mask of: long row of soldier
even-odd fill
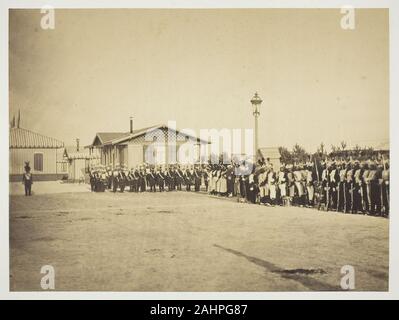
[[[102,168],[95,170],[91,170],[89,174],[91,187],[91,191],[97,191],[102,192],[106,189],[110,189],[114,192],[119,191],[123,193],[128,186],[130,192],[142,192],[147,191],[152,192],[156,192],[157,187],[160,192],[164,192],[166,187],[168,191],[181,190],[184,184],[186,191],[191,191],[192,186],[195,191],[200,191],[201,184],[205,179],[205,185],[207,185],[207,172],[203,166],[196,166],[189,169],[180,169],[180,167],[171,166],[166,168],[156,168],[143,165],[136,169],[129,170],[125,167],[120,167],[113,170],[110,167],[106,169]]]
[[[338,162],[330,161],[322,163],[318,170],[313,163],[307,163],[281,166],[276,172],[271,164],[263,163],[252,167],[252,171],[248,173],[248,164],[234,165],[199,165],[187,167],[171,166],[164,168],[150,168],[144,165],[134,170],[129,170],[125,168],[102,170],[91,173],[90,178],[93,191],[104,191],[107,187],[115,192],[119,189],[122,193],[127,186],[131,192],[145,192],[148,186],[150,192],[155,192],[157,187],[162,193],[167,187],[167,191],[182,190],[182,184],[188,192],[193,186],[195,191],[200,191],[201,184],[205,186],[205,190],[211,194],[231,197],[236,196],[242,201],[267,205],[281,205],[288,206],[293,205],[323,208],[327,210],[355,213],[367,213],[375,215],[389,215],[389,163],[371,161],[363,162],[356,161]]]

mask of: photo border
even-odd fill
[[[85,8],[89,9],[102,8],[218,8],[321,8],[339,8],[349,5],[355,8],[389,8],[389,56],[390,70],[389,74],[390,128],[390,163],[399,164],[398,144],[399,130],[393,119],[399,119],[398,108],[399,104],[398,87],[394,87],[399,83],[399,51],[398,47],[399,21],[398,1],[392,0],[354,0],[342,1],[330,0],[316,1],[312,0],[270,1],[241,0],[237,1],[209,1],[177,0],[171,1],[141,0],[125,1],[85,0],[77,1],[73,0],[43,1],[16,1],[6,0],[1,3],[0,29],[1,50],[0,54],[1,68],[1,102],[2,107],[0,111],[1,131],[0,146],[3,155],[9,155],[9,93],[8,88],[9,82],[8,49],[9,22],[8,9],[13,8],[39,9],[46,5],[56,8]],[[4,156],[5,160],[0,163],[0,189],[1,195],[0,208],[1,212],[0,219],[0,299],[135,299],[139,300],[156,299],[160,300],[175,299],[185,300],[222,299],[240,300],[287,299],[313,299],[317,300],[332,299],[399,299],[399,217],[395,215],[399,208],[398,201],[394,198],[391,202],[391,214],[389,220],[389,292],[353,291],[322,292],[318,291],[304,292],[91,292],[83,291],[9,292],[9,156]],[[399,184],[398,168],[395,164],[390,166],[390,182],[391,194],[399,194]]]

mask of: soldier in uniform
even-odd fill
[[[306,196],[304,190],[303,178],[301,165],[297,165],[295,166],[294,167],[293,175],[294,177],[294,181],[296,192],[297,197],[296,198],[295,204],[301,206],[302,208],[305,204],[305,200]]]
[[[134,192],[134,170],[135,169],[131,168],[127,176],[127,179],[129,188],[129,192]]]
[[[346,202],[346,167],[345,162],[341,162],[338,167],[339,177],[338,188],[337,211],[341,212],[345,212]]]
[[[286,166],[287,170],[287,176],[286,174],[287,179],[288,195],[289,199],[287,200],[291,203],[292,203],[295,196],[295,185],[294,180],[295,182],[293,171],[293,166],[294,165],[290,164]]]
[[[379,191],[378,176],[376,163],[374,161],[370,161],[369,168],[369,173],[367,177],[366,183],[368,184],[368,194],[370,209],[369,207],[369,212],[371,215],[375,215],[380,212],[381,203],[379,193]]]
[[[217,193],[217,189],[218,171],[218,165],[214,164],[211,173],[211,181],[210,186],[211,184],[211,194],[216,195]]]
[[[336,168],[335,160],[330,164],[329,176],[330,198],[330,207],[333,211],[337,209],[337,205],[338,189],[339,175],[338,171]]]
[[[362,187],[363,189],[362,182],[362,178],[364,169],[362,167],[359,162],[356,159],[353,170],[354,174],[353,179],[353,209],[353,213],[363,213],[362,196]]]
[[[153,167],[152,169],[151,167],[148,172],[146,176],[148,184],[150,188],[150,192],[156,192],[156,178]]]
[[[256,183],[255,181],[255,177],[254,170],[255,172],[255,167],[254,167],[252,172],[248,177],[248,182],[246,188],[247,201],[251,203],[255,204],[256,202],[258,192],[258,188]]]
[[[95,186],[96,182],[95,177],[95,172],[93,168],[92,167],[89,171],[89,179],[91,188],[91,192],[94,192],[95,190]]]
[[[172,191],[175,190],[175,177],[174,173],[172,169],[172,166],[169,166],[166,172],[168,184],[168,191]]]
[[[143,164],[140,168],[139,175],[139,186],[140,192],[145,192],[146,190],[147,183],[146,180],[146,170],[144,165]]]
[[[382,201],[383,209],[383,213],[385,216],[389,216],[389,208],[390,210],[389,201],[389,163],[386,161],[384,164],[383,170],[381,175],[382,177],[381,185]]]
[[[125,170],[126,169],[122,168],[121,169],[119,172],[118,179],[118,183],[120,191],[121,192],[123,193],[125,189],[126,185],[126,175]]]
[[[349,212],[352,213],[353,208],[354,192],[353,194],[354,189],[354,185],[353,176],[354,175],[353,170],[353,166],[351,162],[350,162],[346,164],[347,171],[346,169],[346,181],[345,186],[346,196],[345,194],[346,202],[345,213]]]
[[[313,207],[314,205],[314,192],[315,194],[314,186],[315,178],[314,165],[311,161],[306,164],[305,177],[305,182],[307,193],[307,206],[309,207]]]
[[[219,181],[219,192],[221,196],[225,196],[228,195],[227,192],[227,167],[224,165],[222,165],[221,168],[221,173]]]
[[[178,166],[175,172],[175,185],[177,190],[180,191],[182,190],[182,185],[184,181],[183,172],[180,167],[181,166]]]
[[[165,179],[166,179],[165,174],[162,166],[157,172],[156,176],[157,178],[157,182],[159,187],[159,191],[162,192],[164,191]]]
[[[209,170],[206,166],[203,166],[202,171],[202,176],[204,181],[205,189],[206,187],[206,192],[208,192],[209,184],[210,177]]]
[[[202,178],[200,169],[197,166],[194,171],[194,186],[195,192],[199,192],[200,191],[201,181]]]
[[[247,199],[248,181],[248,176],[247,169],[245,163],[241,163],[238,169],[239,175],[239,185],[240,201],[244,201]]]
[[[25,171],[22,178],[22,181],[24,185],[25,192],[25,196],[31,196],[32,187],[33,181],[33,177],[31,173],[31,169],[29,165],[29,162],[27,162],[25,166]]]
[[[191,174],[190,170],[188,166],[186,166],[184,171],[183,174],[184,179],[184,183],[186,187],[186,191],[191,191]]]
[[[268,192],[267,179],[267,175],[268,173],[265,165],[262,165],[261,169],[259,170],[258,177],[259,197],[260,204],[266,204],[268,201]]]
[[[362,205],[363,211],[364,213],[368,213],[370,208],[369,189],[368,178],[368,176],[370,172],[369,168],[369,164],[365,161],[362,161],[362,166],[363,172],[361,177],[362,183],[362,201],[363,201]]]
[[[319,210],[323,205],[326,211],[327,210],[328,210],[330,205],[329,203],[330,199],[329,172],[329,164],[325,161],[322,165],[321,186],[321,193],[319,201]]]
[[[107,187],[107,188],[109,191],[112,187],[112,170],[110,166],[107,166],[106,171]]]
[[[287,195],[287,173],[284,165],[282,165],[278,174],[277,179],[279,194],[279,205],[284,205]]]
[[[235,182],[234,168],[232,164],[229,164],[227,167],[226,175],[227,181],[227,195],[228,197],[232,197],[234,193],[234,180]]]
[[[119,185],[119,170],[118,166],[116,166],[113,171],[112,174],[112,189],[114,193],[116,192]]]
[[[133,169],[132,176],[132,187],[134,192],[139,192],[139,177],[140,179],[139,171],[139,167],[137,166]]]
[[[377,168],[377,164],[373,161],[370,166],[370,172],[368,178],[370,185],[370,214],[375,215],[380,215],[381,209],[381,198],[380,191],[379,180],[381,177],[382,170]]]
[[[107,172],[104,166],[100,169],[99,176],[99,192],[105,192],[106,189],[108,185],[108,177]]]
[[[269,193],[270,204],[273,206],[276,204],[277,191],[276,188],[276,174],[274,171],[273,166],[274,165],[270,164],[269,169],[267,173],[267,182]]]

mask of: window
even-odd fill
[[[35,153],[34,156],[34,171],[43,171],[43,154],[41,153]]]

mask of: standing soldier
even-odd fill
[[[353,195],[354,187],[353,189],[354,184],[353,177],[353,167],[351,162],[348,162],[346,166],[347,167],[346,174],[346,181],[345,188],[346,194],[345,199],[346,197],[346,202],[345,213],[350,212],[352,213],[353,207],[353,202],[354,198]]]
[[[300,165],[296,165],[295,167],[294,165],[294,170],[293,174],[294,178],[294,182],[296,189],[297,195],[297,199],[296,204],[302,207],[305,205],[305,198],[306,196],[304,190],[303,180],[303,176],[301,170],[302,169]]]
[[[205,189],[206,187],[206,192],[208,192],[209,185],[209,181],[210,177],[208,168],[205,166],[203,166],[202,172],[202,176],[204,181]]]
[[[220,185],[219,183],[220,187],[219,191],[222,196],[226,196],[228,195],[227,190],[228,192],[227,185],[227,168],[224,164],[223,166],[222,164],[221,169]]]
[[[182,190],[182,185],[184,181],[183,172],[180,167],[180,165],[178,165],[178,166],[175,173],[175,185],[177,190],[180,191]]]
[[[201,173],[198,167],[199,166],[196,166],[194,172],[194,186],[195,192],[199,192],[200,190],[201,182],[202,178]]]
[[[321,186],[322,191],[321,192],[321,197],[319,201],[319,210],[322,205],[323,205],[326,211],[327,210],[328,212],[329,206],[330,197],[329,176],[329,164],[325,161],[322,165]]]
[[[381,185],[382,191],[382,197],[383,213],[385,216],[389,216],[389,207],[390,209],[389,202],[389,164],[387,160],[385,163],[384,161],[384,167],[382,173],[382,187]]]
[[[89,179],[91,188],[91,192],[94,192],[95,190],[95,172],[93,168],[92,167],[89,171]]]
[[[358,160],[356,160],[354,166],[353,173],[354,171],[353,184],[354,184],[353,189],[354,194],[353,195],[353,213],[363,213],[362,196],[362,178],[364,169],[363,169]]]
[[[107,178],[107,188],[109,191],[112,187],[112,170],[110,166],[109,167],[108,165],[106,174]]]
[[[153,168],[150,168],[146,176],[147,177],[147,181],[150,188],[150,192],[156,192],[156,177]]]
[[[120,190],[120,192],[122,192],[123,193],[125,189],[126,185],[126,174],[124,169],[123,166],[119,172],[118,181],[118,182]]]
[[[287,173],[284,165],[282,165],[278,174],[277,178],[279,194],[279,205],[284,205],[286,204],[287,196]]]
[[[31,173],[31,168],[30,170],[29,162],[27,162],[25,168],[25,173],[23,174],[22,181],[24,185],[25,192],[25,196],[31,196],[31,190],[33,182],[33,177]]]
[[[145,165],[142,165],[140,171],[140,192],[145,192],[147,188],[146,173],[147,173],[146,170]]]
[[[247,197],[247,192],[248,176],[247,169],[244,163],[241,163],[238,169],[239,175],[239,186],[240,202],[242,201],[246,201]]]
[[[255,170],[255,166],[253,166],[253,169],[251,174],[249,174],[248,178],[248,182],[246,186],[246,189],[247,201],[255,204],[256,202],[258,192],[258,188],[255,181],[255,176],[254,172]]]
[[[336,168],[336,164],[334,160],[331,164],[330,168],[329,177],[330,197],[331,201],[329,202],[332,210],[336,210],[337,208],[338,187],[339,178],[339,174],[337,169]]]
[[[376,215],[380,215],[381,213],[381,202],[382,198],[381,197],[381,193],[380,180],[382,179],[382,175],[383,167],[375,162],[373,162],[370,168],[369,180],[370,182],[370,187],[371,195],[370,193],[371,203],[371,208],[370,213]]]
[[[268,173],[265,165],[262,165],[261,169],[259,171],[258,178],[259,196],[259,200],[260,204],[266,204],[268,200],[267,197],[268,199],[267,189],[268,191],[267,182],[267,175]]]
[[[108,185],[108,177],[107,172],[105,167],[102,167],[101,169],[99,178],[100,182],[100,192],[105,192],[106,189]]]
[[[133,191],[137,193],[139,190],[139,173],[138,166],[137,166],[133,169],[132,176],[132,185]]]
[[[365,160],[363,163],[362,186],[362,190],[363,206],[363,212],[368,213],[369,213],[370,206],[369,189],[368,176],[370,172],[368,163]]]
[[[308,198],[307,205],[309,207],[313,207],[314,205],[314,191],[315,193],[314,186],[315,178],[314,165],[311,161],[306,164],[305,177],[305,181]]]
[[[293,166],[294,165],[290,164],[288,165],[287,166],[287,183],[289,200],[290,204],[293,202],[295,195],[295,188],[293,170]]]
[[[346,207],[346,182],[345,184],[346,178],[346,167],[345,162],[341,162],[338,167],[339,173],[338,192],[337,211],[342,212],[344,212]]]
[[[213,163],[212,168],[210,180],[210,185],[211,187],[210,194],[215,195],[216,195],[216,186],[218,177],[217,176],[218,171],[217,170],[217,165]]]
[[[118,187],[119,181],[119,171],[117,166],[116,166],[113,171],[112,176],[112,189],[114,193],[116,192]]]
[[[191,168],[187,168],[185,172],[184,178],[186,187],[186,191],[191,191],[191,187],[193,176],[192,177],[193,172],[192,172]]]
[[[276,188],[276,174],[274,171],[273,166],[274,165],[270,164],[269,170],[267,174],[267,182],[269,193],[270,203],[273,207],[276,203],[276,195],[277,197]]]
[[[165,174],[164,173],[163,167],[161,167],[159,171],[158,171],[156,176],[157,178],[157,182],[159,187],[159,191],[162,192],[164,191],[165,178]]]
[[[171,166],[168,166],[168,167],[166,171],[167,179],[168,191],[172,191],[174,188],[174,177],[172,171]]]
[[[129,192],[133,192],[134,190],[134,170],[132,167],[129,172],[127,177],[129,188]]]
[[[378,175],[377,169],[376,165],[374,161],[371,161],[369,167],[369,174],[367,178],[368,186],[368,195],[370,203],[370,213],[371,215],[375,215],[379,213],[381,204],[379,192]]]
[[[234,193],[234,180],[235,182],[234,168],[232,164],[229,164],[227,167],[226,175],[227,181],[227,195],[228,197],[232,197]]]

